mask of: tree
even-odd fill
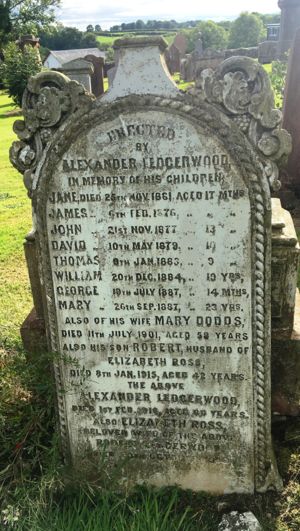
[[[140,19],[136,21],[135,26],[137,30],[139,30],[144,29],[145,25],[145,22],[144,24],[143,20]]]
[[[229,40],[229,48],[249,47],[253,46],[257,46],[260,41],[264,38],[265,32],[262,20],[255,14],[246,12],[244,12],[233,22],[230,33]]]
[[[226,48],[228,40],[228,36],[226,31],[223,27],[212,21],[202,21],[198,26],[200,31],[204,49],[209,48],[218,49],[222,49]]]
[[[86,32],[89,33],[94,32],[94,26],[91,24],[89,24],[86,28]]]
[[[40,39],[41,45],[49,49],[56,50],[76,49],[81,47],[82,32],[76,28],[59,26],[60,27],[53,28],[48,32],[42,32],[40,35]]]
[[[11,31],[12,27],[10,18],[8,10],[4,4],[4,3],[0,1],[0,43],[5,42],[6,38],[6,34],[7,36]]]
[[[196,27],[190,30],[182,30],[187,40],[187,52],[190,53],[195,49],[195,43],[199,37],[199,33],[201,33],[201,37],[203,44],[203,48],[223,49],[226,48],[228,40],[228,34],[224,28],[216,23],[209,21],[201,21]]]
[[[273,61],[272,64],[272,70],[270,76],[272,87],[274,91],[275,95],[275,99],[276,107],[282,108],[286,76],[287,72],[287,67],[288,61]]]
[[[114,50],[111,46],[107,48],[105,58],[106,62],[113,62],[114,60]]]
[[[54,8],[59,6],[62,0],[0,0],[0,45],[11,40],[15,39],[20,36],[25,34],[32,33],[38,34],[40,30],[52,24],[55,20],[55,15]]]
[[[98,47],[97,39],[95,33],[89,32],[83,33],[79,30],[77,28],[67,27],[57,25],[55,28],[51,28],[51,31],[43,32],[40,33],[40,41],[42,46],[49,49],[54,50],[63,50],[83,48]]]
[[[270,14],[264,14],[256,12],[251,13],[254,14],[260,18],[265,26],[268,24],[279,23],[280,23],[281,14],[280,13]]]
[[[226,20],[218,22],[218,25],[222,27],[228,32],[229,32],[233,23],[234,22],[229,20]]]
[[[28,79],[32,76],[40,72],[42,67],[39,55],[38,50],[29,45],[24,47],[23,53],[15,43],[9,43],[4,50],[4,61],[0,67],[0,74],[3,80],[4,85],[8,90],[9,94],[17,105],[21,106],[23,93],[27,85]]]
[[[98,24],[96,24],[95,27],[95,32],[97,32],[97,33],[102,31],[101,28],[102,27]]]
[[[80,48],[93,48],[97,47],[97,40],[95,34],[91,32],[87,32],[82,35],[80,44]]]

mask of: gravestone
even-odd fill
[[[293,142],[292,152],[289,156],[286,169],[282,178],[283,189],[280,193],[284,206],[297,208],[296,217],[299,217],[300,179],[300,127],[299,123],[300,117],[300,67],[299,63],[300,43],[300,28],[296,34],[289,59],[286,83],[285,88],[283,108],[283,122],[284,126],[292,136]]]
[[[296,32],[300,27],[300,0],[278,0],[278,5],[281,10],[280,28],[279,32],[278,51],[278,58],[282,60],[286,60],[286,55],[292,44],[295,37]]]
[[[173,74],[176,72],[180,72],[180,64],[186,52],[187,48],[187,39],[183,33],[177,33],[173,41],[169,47],[165,51],[165,57],[166,63],[170,73]]]
[[[76,81],[82,84],[88,92],[92,92],[91,76],[94,72],[94,66],[90,60],[83,59],[79,58],[80,59],[75,59],[66,63],[64,63],[60,70],[67,76],[71,79]]]
[[[172,44],[174,44],[179,51],[181,55],[184,55],[186,53],[188,45],[186,36],[182,33],[177,33],[174,39]]]
[[[276,59],[277,55],[277,51],[278,45],[276,41],[267,40],[260,43],[258,47],[258,61],[262,64],[267,64],[272,62]]]
[[[91,75],[91,91],[95,97],[98,97],[104,93],[104,59],[101,57],[97,57],[91,54],[86,56],[85,59],[93,64],[94,70]]]
[[[195,42],[195,46],[194,50],[193,54],[194,52],[195,57],[201,57],[203,53],[203,45],[202,36],[201,32],[199,32],[198,37]]]
[[[169,71],[172,75],[176,72],[180,72],[180,63],[183,56],[182,55],[177,47],[176,47],[173,42],[167,49],[165,52],[165,60]]]
[[[120,483],[128,487],[137,483],[172,485],[215,493],[263,491],[281,486],[271,448],[270,417],[270,323],[271,212],[270,187],[279,185],[277,163],[290,150],[290,138],[279,126],[281,112],[274,110],[268,76],[258,64],[247,58],[228,59],[214,71],[205,70],[190,93],[182,95],[167,73],[163,59],[164,40],[155,38],[118,40],[118,68],[109,92],[96,101],[80,85],[56,72],[41,73],[30,80],[24,98],[24,121],[17,121],[14,128],[20,138],[11,148],[11,161],[21,171],[32,202],[49,349],[55,353],[55,373],[61,436],[66,458],[80,471],[100,476],[99,463],[108,471],[118,470]]]

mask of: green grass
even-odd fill
[[[62,497],[58,489],[55,497],[51,500],[51,511],[42,511],[41,507],[35,508],[27,503],[31,508],[25,512],[21,504],[11,509],[11,514],[19,514],[19,519],[13,528],[21,531],[46,531],[50,530],[63,531],[108,531],[217,531],[218,517],[210,512],[210,503],[206,504],[206,508],[197,510],[193,505],[194,500],[192,494],[188,495],[176,489],[167,489],[155,490],[140,488],[128,496],[122,496],[107,492],[92,492],[83,489],[79,492],[73,489],[66,489]],[[202,495],[202,503],[206,501],[206,497]]]
[[[114,42],[117,38],[122,38],[123,36],[123,34],[119,34],[121,35],[118,37],[106,35],[98,35],[96,38],[98,43],[105,45],[112,46]]]
[[[264,64],[263,67],[269,75],[270,73],[271,75],[272,69],[272,64],[270,63],[268,64]]]
[[[17,117],[7,117],[6,113],[14,110],[14,106],[10,101],[7,95],[2,92],[0,96],[0,173],[1,177],[0,182],[0,275],[1,279],[0,288],[1,309],[0,330],[2,341],[18,337],[20,324],[28,313],[32,304],[23,250],[23,241],[31,226],[31,206],[24,187],[22,177],[10,164],[8,154],[9,147],[16,137],[12,130],[13,123]]]
[[[144,36],[140,34],[136,35],[133,31],[132,33],[127,32],[123,33],[119,32],[118,36],[102,35],[98,35],[97,37],[97,41],[101,44],[105,45],[112,46],[115,40],[120,38],[137,36],[138,37],[142,37]],[[176,32],[171,32],[163,33],[162,31],[161,35],[167,42],[169,46],[173,41],[176,34]],[[145,33],[145,36],[148,36],[150,34]]]
[[[276,89],[277,88],[273,86],[275,102],[275,107],[281,109],[282,109],[283,101],[283,95],[282,93],[277,91]],[[266,64],[262,65],[265,70],[271,78],[271,84],[272,82],[272,63],[268,63],[270,64]]]
[[[22,246],[23,238],[31,227],[31,207],[20,174],[9,164],[8,149],[15,137],[12,131],[13,118],[5,115],[14,108],[5,93],[0,93],[0,248],[1,252],[0,267],[1,280],[0,291],[2,302],[0,309],[1,336],[0,366],[0,529],[18,531],[127,531],[216,531],[222,515],[218,510],[219,502],[226,503],[229,510],[252,510],[261,523],[265,531],[298,531],[300,527],[300,494],[299,421],[294,421],[296,435],[282,439],[282,433],[278,429],[276,450],[280,472],[284,480],[284,492],[252,496],[232,496],[214,497],[199,493],[183,492],[178,489],[148,489],[141,487],[129,494],[114,492],[112,478],[105,479],[100,476],[98,486],[85,484],[82,479],[71,477],[69,471],[62,466],[55,426],[54,407],[54,391],[49,368],[50,360],[48,355],[38,355],[32,363],[28,363],[20,342],[19,327],[31,308],[32,304]]]
[[[190,87],[194,86],[194,82],[187,82],[183,81],[180,77],[180,73],[176,73],[172,76],[173,78],[173,79],[176,83],[179,89],[185,91]]]

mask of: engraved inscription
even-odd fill
[[[247,484],[253,482],[253,398],[252,388],[251,215],[248,189],[230,157],[217,141],[207,137],[182,118],[158,113],[150,120],[145,112],[132,114],[122,130],[116,119],[105,126],[92,128],[87,138],[79,138],[65,154],[51,183],[47,203],[47,223],[52,272],[58,319],[60,351],[65,357],[66,405],[73,452],[85,445],[104,450],[112,461],[128,457],[171,463],[187,457],[204,462],[213,460],[226,468],[232,460],[232,444],[240,446],[238,464]]]

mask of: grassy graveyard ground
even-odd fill
[[[15,117],[6,115],[14,108],[3,91],[0,95],[0,288],[0,459],[0,529],[23,531],[95,531],[101,527],[101,531],[216,531],[221,517],[220,504],[228,504],[226,509],[252,510],[267,531],[295,531],[300,529],[300,466],[299,451],[300,445],[299,424],[290,425],[284,437],[281,427],[277,428],[276,451],[279,467],[284,483],[284,490],[281,494],[269,493],[264,495],[215,497],[172,489],[152,489],[140,488],[128,495],[114,492],[113,479],[102,477],[99,486],[92,486],[77,478],[72,478],[61,462],[57,437],[55,433],[54,406],[54,391],[49,370],[49,357],[43,355],[28,363],[20,342],[19,327],[31,308],[32,304],[22,246],[23,238],[31,227],[30,203],[20,176],[11,166],[8,159],[8,149],[14,138],[12,127]]]

